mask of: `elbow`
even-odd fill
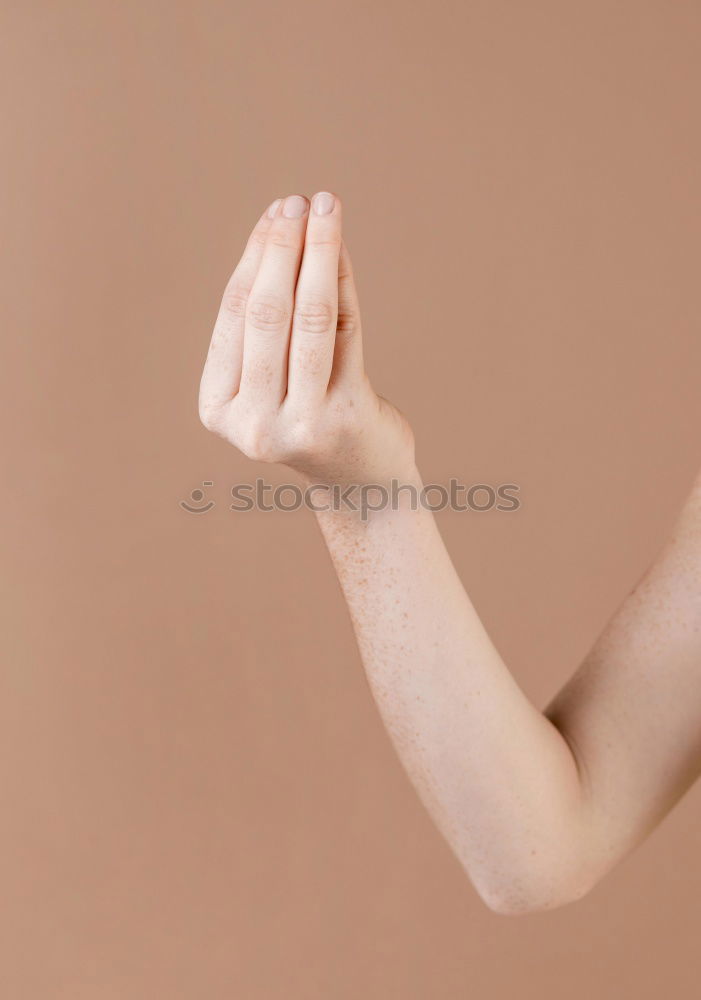
[[[596,881],[579,877],[567,877],[551,873],[548,877],[535,877],[521,878],[515,875],[481,880],[473,879],[473,883],[483,903],[496,915],[511,917],[529,915],[545,912],[571,904],[581,899],[589,893]]]
[[[487,893],[479,892],[480,897],[490,911],[497,915],[512,917],[536,914],[565,906],[578,900],[587,893],[575,894],[561,894],[545,896],[537,895],[513,895],[509,893]]]

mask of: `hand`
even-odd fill
[[[311,202],[299,195],[276,200],[258,221],[224,293],[201,381],[199,411],[203,424],[226,439],[254,460],[286,463],[310,481],[324,483],[380,483],[410,475],[415,465],[412,430],[398,410],[373,391],[363,367],[360,314],[350,258],[341,236],[342,207],[338,197],[322,191]]]

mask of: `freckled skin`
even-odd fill
[[[315,514],[345,595],[370,687],[388,732],[417,792],[487,904],[500,913],[516,914],[551,908],[578,899],[651,831],[701,771],[701,479],[700,475],[664,549],[611,619],[583,663],[543,712],[528,701],[490,640],[453,567],[430,511],[411,511],[404,493],[398,509],[372,512],[366,521],[348,510]],[[392,479],[421,488],[411,430],[400,412],[374,392],[363,367],[360,314],[350,258],[341,236],[341,200],[326,194],[323,213],[298,196],[274,203],[258,222],[223,296],[201,382],[199,412],[205,425],[255,459],[289,464],[310,484],[388,484]]]

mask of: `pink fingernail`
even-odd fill
[[[327,192],[319,192],[314,197],[313,202],[315,214],[320,215],[330,214],[333,210],[335,205],[335,199],[333,195]]]
[[[276,214],[279,206],[280,206],[282,199],[278,198],[270,205],[267,211],[267,216],[272,219]]]
[[[286,198],[283,207],[283,215],[287,218],[300,218],[306,213],[308,204],[307,199],[298,195],[293,195]]]

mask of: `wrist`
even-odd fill
[[[318,521],[323,524],[356,524],[364,526],[400,513],[422,510],[421,495],[423,483],[416,465],[412,463],[396,470],[392,475],[385,475],[355,481],[347,479],[331,483],[307,482],[308,495],[314,495],[311,507]]]

